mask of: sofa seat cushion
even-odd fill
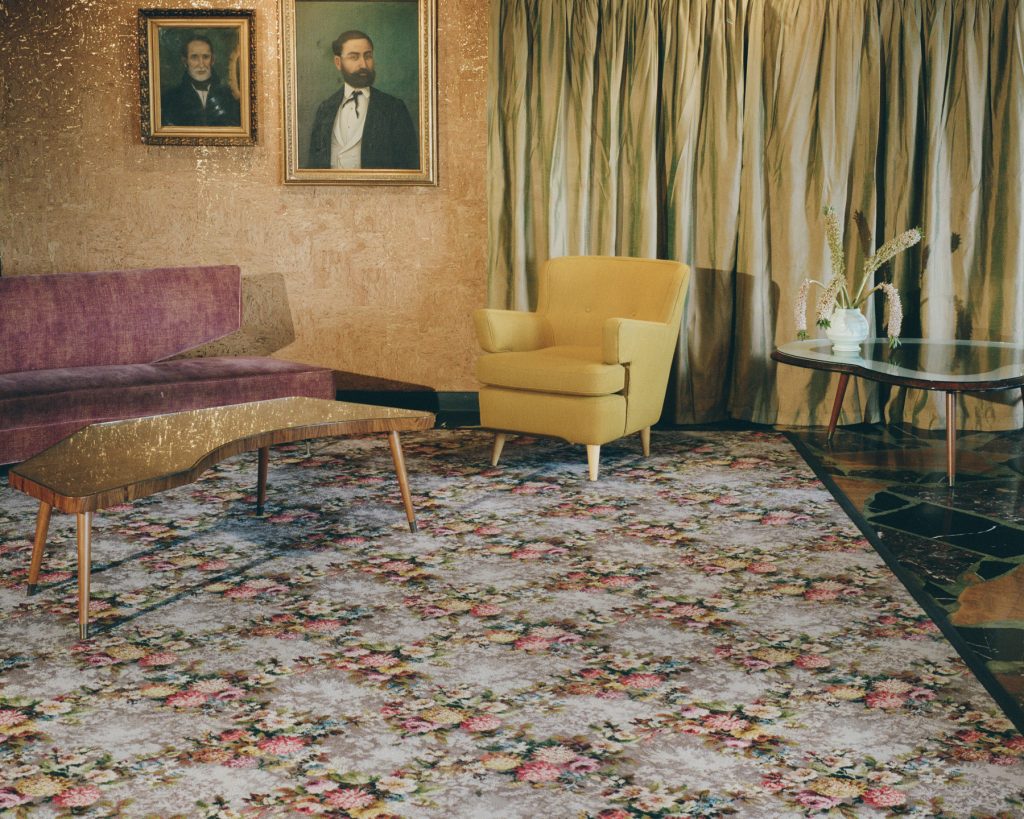
[[[614,394],[625,388],[625,369],[621,364],[604,364],[601,347],[573,346],[553,346],[529,352],[494,353],[481,356],[478,360],[477,373],[480,381],[488,385],[516,389],[575,395],[594,396]]]
[[[0,374],[0,415],[5,421],[0,433],[0,463],[19,461],[91,423],[296,395],[333,399],[335,392],[331,369],[263,357],[212,357],[170,360],[156,363],[78,367]]]

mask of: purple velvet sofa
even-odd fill
[[[294,395],[334,399],[333,372],[329,369],[266,357],[220,357],[167,359],[238,330],[241,320],[241,274],[237,266],[219,266],[0,277],[0,464],[22,461],[90,423]]]

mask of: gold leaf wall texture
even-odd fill
[[[439,1],[437,42],[439,187],[282,185],[282,135],[280,6],[277,0],[217,3],[217,8],[256,8],[259,135],[256,147],[145,146],[140,142],[136,4],[118,0],[6,0],[0,6],[0,247],[4,275],[228,263],[239,264],[246,279],[246,315],[270,325],[246,328],[256,355],[281,342],[274,355],[370,375],[427,384],[439,390],[476,390],[473,367],[477,350],[470,313],[484,303],[486,251],[486,87],[488,0]],[[176,2],[167,7],[211,8],[208,2]]]

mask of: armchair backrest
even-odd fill
[[[605,321],[609,318],[625,318],[679,325],[684,304],[689,273],[688,267],[680,262],[626,257],[577,256],[553,258],[547,261],[540,271],[537,312],[545,317],[551,345],[601,346]]]

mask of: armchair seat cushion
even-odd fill
[[[533,351],[485,354],[478,359],[477,373],[480,381],[487,385],[540,392],[584,396],[601,396],[621,392],[626,386],[626,371],[622,364],[607,364],[603,360],[601,347],[576,346],[552,346]]]

